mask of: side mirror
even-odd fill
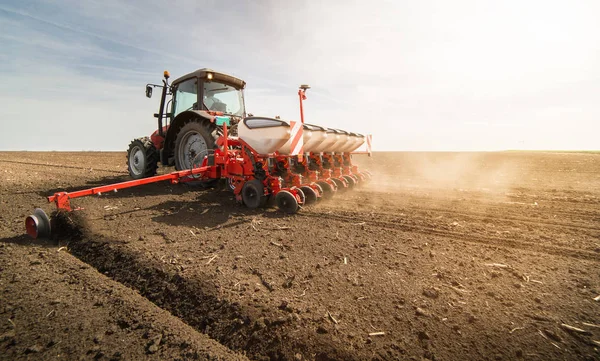
[[[149,85],[147,85],[146,88],[146,96],[147,98],[151,98],[152,96],[152,92],[153,90],[151,86]]]

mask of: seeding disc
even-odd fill
[[[348,188],[347,182],[344,180],[336,178],[331,178],[331,180],[335,183],[337,187],[337,191],[343,192],[347,190]]]
[[[316,203],[318,196],[314,189],[313,189],[309,186],[303,186],[299,188],[303,193],[305,197],[305,204],[308,205],[315,203]]]
[[[259,180],[255,179],[247,182],[244,185],[241,193],[243,202],[248,208],[253,209],[257,208],[265,203],[266,199],[264,195],[264,186]]]
[[[300,199],[299,204],[300,205],[305,205],[306,203],[306,197],[303,191],[299,188],[296,189],[296,190]]]
[[[281,191],[277,193],[275,201],[279,209],[285,212],[285,213],[292,214],[297,212],[299,208],[298,202],[293,194],[287,191]]]
[[[323,195],[324,192],[322,187],[321,186],[321,185],[315,183],[315,187],[317,188],[316,192],[318,196],[317,199],[317,201],[320,201],[322,199]]]
[[[231,178],[226,178],[226,182],[227,186],[228,189],[233,192],[235,190],[236,186],[236,185],[235,181]]]
[[[352,189],[356,186],[356,182],[355,179],[350,176],[346,175],[342,176],[342,177],[346,182],[348,184],[348,188],[351,189]]]
[[[325,199],[331,199],[335,193],[335,188],[330,184],[324,181],[320,181],[316,183],[322,188],[322,198]]]

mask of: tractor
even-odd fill
[[[209,155],[215,147],[215,141],[221,135],[223,122],[227,124],[230,135],[236,135],[237,123],[246,117],[243,91],[246,83],[242,80],[230,75],[209,69],[203,68],[182,76],[169,84],[170,73],[165,70],[162,85],[146,84],[146,96],[151,99],[154,88],[162,88],[159,110],[154,116],[158,122],[157,130],[148,137],[135,138],[130,144],[127,153],[128,172],[134,180],[154,176],[157,172],[159,162],[164,166],[174,166],[177,171],[187,170],[201,165],[205,156]]]
[[[169,73],[165,71],[162,85],[146,84],[146,96],[150,99],[154,88],[162,88],[159,112],[153,115],[158,119],[158,128],[151,136],[136,139],[131,142],[127,154],[128,171],[133,180],[69,192],[57,192],[46,199],[55,204],[58,210],[72,211],[71,200],[76,198],[107,193],[151,183],[162,182],[197,184],[209,186],[220,180],[226,180],[237,201],[252,209],[267,205],[271,201],[287,214],[296,213],[301,207],[332,197],[334,193],[350,189],[371,179],[371,172],[360,170],[352,161],[352,154],[371,154],[371,136],[304,123],[303,101],[306,97],[307,85],[301,85],[298,94],[300,103],[300,121],[286,121],[276,118],[247,116],[244,104],[244,81],[229,75],[204,68],[183,76],[169,84]],[[51,235],[50,219],[42,209],[37,209],[25,221],[27,233],[36,238]],[[159,161],[164,166],[174,166],[177,171],[156,176]],[[367,151],[355,151],[366,141]]]

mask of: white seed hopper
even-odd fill
[[[282,147],[290,139],[290,124],[282,120],[262,117],[250,117],[238,123],[238,137],[244,141],[259,154],[268,154],[273,153]]]
[[[334,129],[334,131],[336,131],[338,136],[338,140],[335,142],[331,148],[330,152],[337,152],[335,153],[343,152],[343,150],[350,141],[351,143],[351,139],[348,132],[343,130],[338,129]]]
[[[350,133],[349,136],[349,140],[344,146],[341,152],[351,152],[355,150],[359,147],[364,143],[364,136],[361,135],[356,133]]]
[[[354,151],[364,144],[365,140],[366,139],[364,135],[356,133],[355,134],[355,141],[351,149],[348,150],[348,152],[352,152]]]
[[[314,153],[327,152],[330,147],[337,141],[337,135],[333,130],[326,128],[322,128],[323,130],[324,138],[322,142],[315,146],[313,150],[312,150]]]
[[[303,124],[303,146],[304,152],[315,152],[315,150],[327,137],[326,128],[314,125],[308,124]],[[291,138],[277,151],[281,154],[286,155],[290,154],[291,150]]]

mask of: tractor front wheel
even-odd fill
[[[134,140],[130,143],[127,154],[127,163],[130,176],[134,179],[140,179],[153,176],[156,174],[158,166],[159,155],[152,141],[147,137],[142,137]]]

